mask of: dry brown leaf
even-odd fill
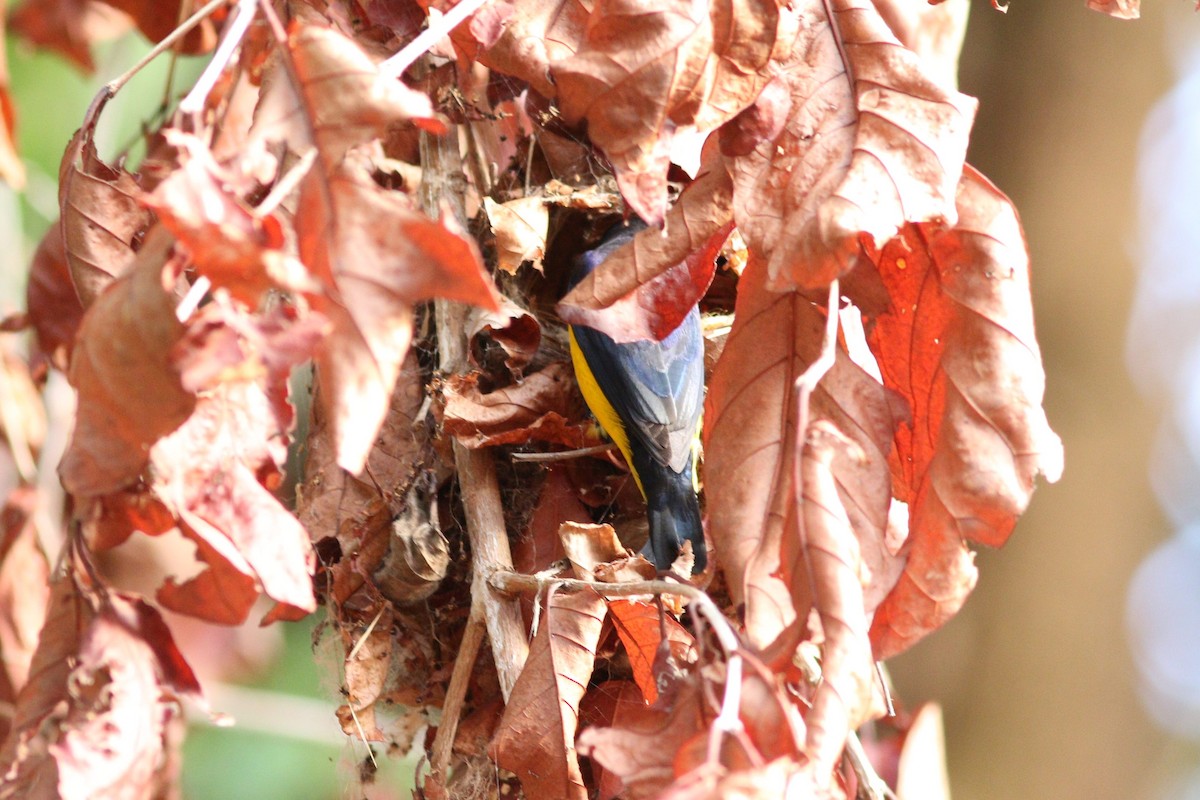
[[[337,447],[338,464],[355,475],[361,471],[387,411],[389,400],[412,336],[413,304],[436,296],[496,309],[499,297],[484,268],[474,240],[460,233],[450,218],[435,221],[414,210],[407,196],[378,187],[362,165],[346,162],[328,176],[313,171],[303,183],[296,219],[301,260],[326,284],[327,295],[314,298],[314,306],[329,318],[334,326],[315,362],[325,390],[317,399],[325,404]]]
[[[372,626],[360,628],[343,628],[341,632],[344,649],[347,654],[344,664],[344,677],[348,703],[337,712],[346,735],[357,738],[364,736],[369,741],[381,741],[385,738],[375,723],[374,706],[384,693],[392,654],[392,635],[393,621],[389,605],[382,604]]]
[[[482,447],[503,444],[520,444],[537,441],[562,444],[570,448],[580,448],[600,443],[588,431],[588,425],[570,420],[579,418],[572,367],[564,362],[555,362],[525,378],[522,383],[487,393],[480,392],[475,374],[450,376],[438,386],[444,403],[441,411],[443,431],[469,447]]]
[[[773,288],[823,286],[856,264],[860,235],[884,243],[907,221],[944,220],[954,222],[954,193],[961,171],[977,101],[940,86],[926,74],[918,57],[899,44],[869,0],[807,0],[800,6],[801,32],[793,58],[782,64],[776,87],[766,89],[754,108],[733,121],[723,143],[734,183],[734,215],[750,249],[766,257]],[[741,125],[750,125],[747,137],[736,133]],[[733,145],[745,138],[753,147]]]
[[[303,269],[284,252],[285,238],[279,219],[274,214],[258,215],[241,202],[228,188],[234,177],[220,167],[204,142],[195,136],[172,128],[162,131],[165,141],[180,152],[180,164],[143,201],[157,213],[164,226],[174,234],[183,248],[191,255],[195,270],[210,279],[215,287],[224,289],[254,309],[267,289],[278,286],[294,290],[315,288],[303,279]]]
[[[826,421],[818,420],[809,425],[801,464],[802,520],[799,538],[785,538],[782,559],[792,567],[785,580],[791,585],[797,617],[806,620],[810,606],[818,612],[823,640],[821,660],[822,678],[805,719],[807,729],[805,753],[809,757],[813,774],[821,785],[837,768],[849,733],[866,721],[872,706],[875,672],[863,593],[864,578],[859,545],[839,493],[832,466],[835,456],[855,446]]]
[[[542,197],[524,197],[501,204],[484,197],[484,205],[496,242],[498,268],[509,274],[515,274],[523,263],[528,262],[539,272],[543,271],[542,262],[545,252],[548,223],[548,208]]]
[[[946,87],[957,88],[958,62],[966,29],[970,6],[969,0],[945,0],[935,5],[911,3],[904,0],[873,0],[877,10],[901,43],[923,59],[928,73]]]
[[[447,574],[451,559],[447,540],[438,526],[436,517],[431,518],[431,503],[436,510],[436,498],[427,499],[423,492],[413,489],[404,508],[392,521],[387,551],[380,565],[372,571],[371,576],[381,594],[394,604],[405,605],[424,600],[436,591]]]
[[[799,542],[791,467],[800,450],[795,441],[797,402],[793,384],[820,352],[825,314],[798,293],[768,292],[765,264],[752,255],[741,280],[734,326],[709,386],[705,415],[705,480],[710,533],[735,603],[745,603],[745,628],[751,644],[764,649],[796,619],[792,598],[780,577],[781,547],[785,539]],[[895,398],[839,349],[834,365],[811,398],[812,416],[831,420],[867,455],[863,463],[839,456],[834,466],[842,502],[849,514],[860,549],[885,561],[891,481],[886,465],[897,420]],[[871,580],[894,580],[893,571],[883,570]]]
[[[495,43],[479,54],[479,60],[488,67],[527,81],[531,87],[545,97],[553,97],[556,90],[550,75],[551,66],[574,53],[585,27],[592,4],[586,0],[514,0],[511,4],[515,10],[505,21],[504,27]]]
[[[298,491],[297,515],[314,542],[336,538],[342,555],[336,563],[326,565],[332,578],[331,599],[339,606],[362,587],[367,576],[377,569],[388,550],[392,519],[402,511],[416,480],[424,470],[437,468],[430,437],[430,424],[416,422],[425,398],[424,379],[415,354],[410,351],[396,384],[380,434],[370,452],[362,477],[353,476],[337,466],[332,435],[321,404],[314,403],[311,409],[304,482]]]
[[[667,210],[667,176],[675,132],[690,128],[704,133],[721,125],[750,105],[775,73],[774,63],[788,57],[800,21],[790,6],[767,0],[720,0],[705,5],[679,0],[648,5],[640,0],[599,0],[594,6],[583,37],[572,56],[551,65],[563,117],[570,125],[586,120],[589,139],[606,154],[613,167],[621,192],[634,212],[654,227],[661,223]]]
[[[351,148],[382,136],[394,122],[410,120],[434,133],[445,133],[445,125],[435,117],[430,99],[422,92],[412,90],[394,78],[381,76],[375,63],[354,40],[322,25],[305,24],[296,20],[288,32],[288,44],[300,85],[293,86],[287,73],[279,67],[265,83],[251,138],[287,141],[295,152],[303,152],[315,144],[326,172],[335,168]]]
[[[1140,17],[1140,0],[1088,0],[1088,8],[1101,12],[1120,19],[1136,19]]]
[[[136,479],[146,465],[150,448],[158,439],[179,427],[190,415],[195,405],[195,396],[183,388],[178,370],[169,357],[184,328],[175,315],[176,299],[170,290],[182,265],[178,259],[166,260],[171,244],[166,231],[160,231],[144,245],[127,275],[95,301],[82,320],[68,375],[79,396],[75,430],[58,470],[66,490],[78,496],[93,496],[117,491]]]
[[[898,497],[911,503],[908,566],[895,589],[878,610],[871,630],[877,658],[886,658],[901,651],[956,613],[975,582],[975,571],[966,540],[997,547],[1004,543],[1029,501],[1039,473],[1054,482],[1062,472],[1062,443],[1050,428],[1041,405],[1045,379],[1033,326],[1028,258],[1021,226],[1009,199],[971,169],[959,185],[959,226],[946,232],[931,226],[909,226],[874,258],[893,305],[877,319],[869,339],[886,384],[904,396],[913,409],[913,424],[898,430],[893,470]]]
[[[714,276],[716,256],[732,229],[732,187],[723,165],[719,163],[698,175],[667,214],[664,230],[649,227],[635,234],[630,242],[613,251],[601,266],[589,273],[557,306],[563,320],[601,330],[618,342],[663,338],[675,329],[706,291]]]
[[[465,325],[470,362],[493,380],[503,385],[512,380],[521,381],[525,370],[537,354],[542,339],[542,326],[534,314],[518,306],[509,297],[501,297],[498,312],[476,307],[469,311]]]
[[[0,701],[15,705],[17,694],[27,681],[31,662],[47,613],[50,571],[49,565],[37,542],[34,520],[37,504],[37,491],[31,487],[18,487],[11,492],[0,512],[0,656],[3,666],[0,672]],[[0,725],[0,738],[6,735],[9,727],[7,717]]]
[[[26,290],[26,307],[35,335],[38,348],[56,368],[66,371],[77,331],[83,316],[83,310],[68,268],[61,226],[56,223],[50,226],[34,253]]]
[[[57,796],[68,800],[120,800],[134,796],[151,796],[166,789],[162,772],[166,751],[167,726],[179,715],[178,695],[199,695],[199,687],[158,614],[143,602],[110,592],[102,603],[78,591],[69,575],[54,582],[45,633],[36,651],[29,681],[18,698],[13,727],[3,749],[3,761],[10,766],[0,789],[0,798]]]
[[[315,562],[307,532],[261,482],[277,485],[286,456],[286,429],[281,429],[269,397],[255,382],[224,384],[204,394],[190,419],[175,432],[159,441],[150,451],[154,471],[153,493],[184,523],[183,533],[212,549],[199,552],[210,568],[195,579],[208,583],[230,581],[244,588],[246,575],[254,579],[255,588],[275,600],[309,611],[315,608],[311,578]],[[187,597],[182,589],[169,589],[160,599],[173,610],[206,619],[212,613],[199,583]],[[224,604],[221,621],[227,621],[228,604]],[[245,605],[241,619],[251,610]],[[186,599],[197,605],[184,605]]]
[[[589,727],[579,735],[579,752],[589,757],[620,779],[630,800],[653,800],[660,797],[676,778],[676,754],[691,740],[698,736],[705,736],[708,726],[715,714],[706,708],[698,681],[693,679],[685,682],[672,692],[668,705],[646,706],[639,696],[626,693],[620,697],[610,727]]]
[[[551,590],[548,595],[541,625],[531,645],[528,659],[512,691],[499,728],[489,750],[498,765],[518,775],[529,800],[586,800],[588,795],[581,775],[575,748],[579,706],[591,676],[605,613],[605,600],[590,593],[565,594]]]
[[[99,158],[93,140],[95,116],[91,127],[80,128],[67,146],[59,172],[60,221],[68,265],[81,302],[86,309],[112,281],[132,268],[140,240],[152,224],[154,216],[138,202],[141,193],[135,180],[128,172],[108,165]]]
[[[613,562],[629,555],[628,551],[620,541],[612,525],[604,524],[564,522],[557,531],[565,554],[577,579],[592,580],[596,569],[599,565]]]
[[[129,17],[101,0],[29,0],[13,10],[9,22],[12,32],[39,47],[50,49],[76,64],[80,69],[89,74],[96,70],[91,53],[91,44],[116,38],[131,27],[132,21]]]
[[[158,42],[174,31],[176,27],[194,11],[192,0],[103,0],[108,4],[130,16],[143,34],[153,42]],[[217,24],[210,18],[202,22],[182,39],[178,46],[179,52],[194,55],[208,52],[217,45]]]

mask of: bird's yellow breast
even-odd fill
[[[645,490],[633,462],[630,439],[619,416],[599,385],[578,344],[572,327],[569,331],[569,340],[573,366],[580,389],[587,404],[601,426],[621,451],[644,499]]]

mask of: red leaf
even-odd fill
[[[1002,546],[1028,503],[1039,472],[1054,482],[1062,471],[1062,444],[1048,425],[1041,403],[1044,379],[1029,295],[1029,263],[1019,222],[1009,200],[974,170],[966,172],[959,191],[959,225],[947,232],[927,226],[910,226],[874,257],[892,301],[888,311],[879,318],[869,339],[886,383],[904,395],[913,409],[913,425],[897,433],[894,467],[898,495],[911,503],[909,563],[899,583],[877,612],[871,633],[878,659],[902,651],[955,613],[975,583],[975,570],[964,541]]]
[[[620,343],[652,338],[661,339],[675,330],[710,285],[715,271],[715,259],[732,228],[731,184],[722,164],[698,175],[667,214],[665,229],[648,228],[636,234],[631,241],[613,252],[601,265],[582,280],[557,307],[563,320],[601,330]]]
[[[62,55],[90,75],[96,70],[90,50],[93,43],[116,38],[131,27],[131,21],[126,15],[100,0],[28,0],[12,12],[9,22],[11,31],[37,46],[47,48]]]
[[[661,607],[651,603],[625,600],[614,600],[609,603],[609,611],[616,630],[629,657],[634,679],[647,705],[653,705],[659,697],[658,676],[655,670],[665,634],[667,646],[666,650],[678,668],[696,659],[696,644],[693,638],[676,619],[665,612]]]

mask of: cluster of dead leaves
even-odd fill
[[[933,712],[877,720],[886,704],[876,663],[904,650],[957,612],[977,580],[970,544],[1003,545],[1041,476],[1057,479],[1063,453],[1040,408],[1044,380],[1029,302],[1029,259],[1012,202],[964,161],[976,102],[954,89],[967,0],[929,4],[896,0],[595,0],[492,0],[397,76],[384,58],[402,50],[457,3],[294,0],[227,4],[174,42],[177,52],[207,52],[222,25],[242,37],[201,95],[149,136],[138,168],[101,158],[92,139],[109,93],[99,96],[66,150],[60,172],[61,218],[39,246],[30,273],[27,316],[39,362],[64,371],[79,396],[74,431],[59,468],[72,520],[58,571],[36,532],[36,424],[0,418],[20,480],[0,517],[0,691],[16,709],[6,736],[0,797],[50,792],[66,797],[153,796],[175,778],[179,698],[201,692],[154,605],[106,585],[94,557],[135,537],[179,533],[195,546],[195,569],[158,587],[158,605],[218,624],[238,624],[269,600],[265,621],[297,619],[325,605],[330,638],[342,649],[344,701],[336,716],[346,734],[407,752],[427,725],[438,726],[425,796],[485,797],[500,765],[530,798],[847,797],[878,794],[880,776],[905,797],[945,795]],[[455,450],[544,451],[597,445],[566,362],[563,321],[600,328],[621,341],[667,335],[712,286],[719,259],[734,264],[735,316],[710,379],[703,438],[706,523],[716,567],[711,597],[686,586],[687,618],[657,583],[633,598],[619,587],[657,577],[625,548],[639,537],[636,489],[604,455],[543,466],[514,459],[488,478],[499,494],[513,560],[470,574],[465,523],[477,498],[454,481]],[[24,4],[11,17],[17,33],[90,69],[90,43],[132,24],[155,42],[171,35],[193,5],[59,0]],[[469,644],[512,571],[540,577],[522,590],[529,654],[511,688]],[[625,209],[651,224],[555,306],[568,263]],[[0,175],[18,184],[11,103],[0,79]],[[309,409],[295,509],[283,501],[298,405]],[[1137,0],[1088,4],[1115,16],[1137,16]],[[447,328],[446,301],[478,308]],[[622,535],[589,522],[613,510]],[[294,391],[311,374],[311,403]]]

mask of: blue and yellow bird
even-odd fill
[[[695,479],[698,430],[704,402],[703,344],[698,307],[693,307],[680,325],[661,341],[640,341],[620,344],[597,330],[580,325],[570,327],[570,346],[574,368],[583,396],[601,426],[620,449],[647,504],[650,537],[642,553],[661,570],[667,570],[677,558],[684,541],[691,541],[695,559],[693,572],[702,572],[708,562]],[[574,258],[569,283],[572,288],[646,225],[637,219],[611,227],[597,247]]]

